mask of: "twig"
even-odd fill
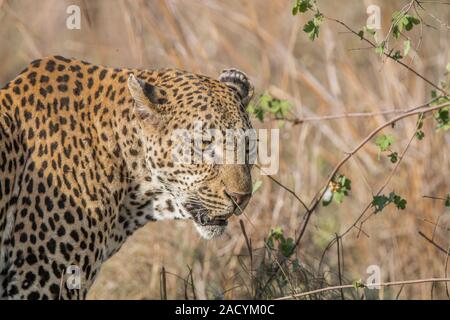
[[[450,254],[448,252],[448,250],[446,250],[435,242],[433,241],[435,240],[431,239],[424,234],[423,232],[419,231],[418,230],[418,234],[434,246],[442,252],[446,254],[446,255]]]
[[[193,299],[196,300],[197,300],[196,292],[195,288],[195,284],[194,282],[192,268],[188,265],[187,265],[189,272],[189,273],[187,277],[186,283],[186,287],[189,282],[188,280],[190,276],[191,280],[191,290],[193,295]],[[187,291],[187,287],[185,292],[186,298],[186,300],[190,300],[188,298]]]
[[[425,218],[420,218],[418,217],[416,218],[426,223],[430,224],[434,226],[434,229],[439,228],[445,231],[450,231],[450,228],[447,228],[441,225],[440,225],[436,222],[431,221]]]
[[[301,198],[291,189],[284,185],[276,179],[271,176],[272,175],[265,174],[267,177],[278,185],[296,198],[302,205],[306,210],[309,210],[308,206],[307,206]],[[264,173],[264,169],[262,169],[259,165],[255,164],[255,165],[258,169]]]
[[[444,270],[445,268],[444,275],[446,277],[448,277],[448,266],[450,254],[450,245],[447,250],[446,261],[445,259]],[[450,298],[450,294],[448,286],[448,283],[445,283],[446,293],[446,294],[449,300]]]
[[[339,283],[342,287],[343,284],[342,283],[341,262],[341,257],[340,259],[341,254],[340,249],[340,245],[342,244],[340,241],[339,235],[336,233],[337,250],[338,270]],[[343,289],[341,288],[340,292],[341,294],[341,299],[344,300],[345,300],[344,293]]]
[[[402,292],[405,285],[403,284],[400,288],[400,289],[397,294],[396,297],[395,301],[396,300],[398,300],[401,293]]]
[[[282,120],[290,122],[294,125],[302,124],[302,123],[315,121],[319,121],[334,120],[350,118],[361,118],[377,116],[382,115],[396,114],[403,113],[410,111],[411,110],[404,110],[401,109],[397,110],[388,110],[377,112],[360,112],[341,114],[330,115],[320,116],[316,116],[300,118],[276,118],[276,120]]]
[[[402,281],[384,282],[380,283],[376,283],[368,285],[362,285],[362,287],[377,287],[375,286],[385,287],[401,285],[419,284],[424,283],[448,282],[450,282],[450,278],[430,278],[426,279],[408,280]],[[333,286],[296,294],[282,297],[275,300],[285,300],[289,299],[302,297],[324,292],[344,289],[351,288],[355,288],[355,285],[352,284]]]
[[[161,271],[160,286],[160,292],[161,300],[167,300],[167,296],[166,279],[166,274],[164,266],[163,266]]]
[[[243,233],[246,243],[249,254],[250,260],[250,274],[251,288],[252,296],[253,296],[255,291],[254,289],[254,285],[253,266],[253,253],[251,241],[248,236],[246,231],[244,223],[242,219],[239,220],[239,221],[242,233]]]
[[[446,201],[447,199],[443,197],[432,196],[426,195],[421,196],[424,198],[434,199],[435,200],[439,200]]]

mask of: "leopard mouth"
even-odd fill
[[[185,204],[184,206],[189,213],[191,214],[192,218],[197,225],[203,227],[220,227],[224,228],[229,224],[225,216],[223,217],[220,216],[212,217],[208,215],[209,210],[202,205],[198,204],[192,205],[194,204]]]
[[[193,220],[198,224],[202,226],[226,226],[228,225],[228,221],[223,217],[211,217],[208,215],[208,211],[209,210],[204,207],[200,206],[195,206],[191,207],[189,206],[185,206],[188,211],[191,215]]]
[[[200,215],[198,223],[202,225],[203,226],[226,226],[228,225],[228,221],[226,219],[217,217],[215,218],[211,218],[206,215]]]

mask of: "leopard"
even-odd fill
[[[253,128],[247,110],[254,91],[253,83],[244,72],[234,68],[225,69],[215,78],[174,68],[149,69],[114,68],[57,55],[35,60],[0,90],[0,299],[85,299],[104,262],[114,255],[134,232],[148,223],[161,220],[191,220],[201,237],[208,239],[221,239],[231,217],[242,213],[252,197],[252,166],[250,162],[181,161],[174,156],[179,148],[189,144],[174,132],[190,132],[196,128],[214,130],[224,134],[230,130],[240,137]],[[199,148],[187,148],[190,155],[206,149],[212,144],[213,138],[200,141]]]

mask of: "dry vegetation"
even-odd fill
[[[394,62],[383,60],[357,38],[331,22],[324,22],[318,40],[311,42],[302,30],[305,18],[291,15],[291,1],[221,1],[217,0],[105,1],[4,1],[0,0],[0,86],[12,78],[32,59],[53,54],[71,56],[106,65],[145,68],[176,67],[216,77],[223,68],[232,66],[242,69],[251,76],[259,94],[267,90],[274,96],[290,100],[294,106],[290,117],[311,119],[300,124],[285,123],[280,130],[280,172],[274,178],[289,187],[308,204],[325,182],[333,167],[372,130],[395,115],[391,114],[318,120],[313,117],[356,112],[378,113],[384,110],[405,109],[420,105],[430,98],[430,86]],[[251,260],[247,243],[237,218],[232,221],[228,231],[222,238],[209,242],[200,239],[190,222],[172,222],[149,223],[129,239],[120,252],[106,263],[90,294],[91,299],[205,298],[272,298],[289,294],[294,286],[304,290],[339,284],[337,246],[332,247],[326,254],[320,267],[319,263],[328,242],[352,225],[391,173],[394,166],[385,155],[377,160],[378,147],[370,141],[339,170],[352,180],[352,191],[342,204],[318,207],[294,256],[300,263],[297,269],[282,262],[289,281],[278,273],[268,287],[263,285],[272,276],[267,269],[283,257],[269,252],[264,244],[271,228],[281,227],[286,237],[295,237],[306,211],[291,194],[255,169],[253,178],[263,182],[242,218],[251,246]],[[380,265],[383,282],[446,276],[447,255],[437,249],[420,235],[419,231],[446,249],[450,246],[450,212],[441,201],[422,196],[445,197],[450,190],[450,169],[449,134],[435,131],[434,121],[426,120],[424,124],[425,139],[414,139],[383,193],[394,191],[408,201],[406,210],[397,210],[393,205],[373,216],[370,208],[360,233],[356,227],[340,241],[341,281],[346,284],[367,277],[366,268],[370,265]],[[424,37],[413,39],[420,48],[411,50],[407,63],[436,83],[444,79],[445,66],[449,60],[450,5],[423,3],[428,10],[424,17],[432,27],[423,26]],[[366,23],[366,5],[376,3],[381,6],[383,34],[387,32],[393,11],[398,10],[404,1],[321,1],[319,6],[326,15],[337,18],[358,29]],[[447,297],[444,283],[423,283],[380,290],[381,298],[422,299]],[[410,117],[383,131],[397,137],[393,148],[401,155],[415,131],[417,117]],[[79,4],[82,9],[82,28],[74,31],[65,28],[67,4]],[[262,124],[255,118],[254,125],[267,128],[280,126],[277,121],[268,119]],[[340,298],[341,291],[331,291],[308,298]],[[354,289],[345,289],[346,297],[359,298]]]

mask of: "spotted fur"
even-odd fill
[[[226,70],[219,80],[178,70],[169,69],[152,71],[108,68],[73,59],[56,56],[34,61],[19,75],[0,91],[0,297],[15,299],[84,299],[99,271],[102,263],[114,254],[134,231],[150,221],[165,219],[192,219],[202,235],[209,239],[222,233],[228,217],[245,207],[251,192],[250,165],[186,164],[174,163],[171,152],[180,142],[173,139],[173,131],[177,129],[192,129],[194,121],[201,120],[207,128],[214,128],[223,132],[227,129],[247,129],[252,127],[245,109],[253,89],[247,77],[238,70]],[[69,266],[79,267],[82,289],[70,289],[66,284]]]

